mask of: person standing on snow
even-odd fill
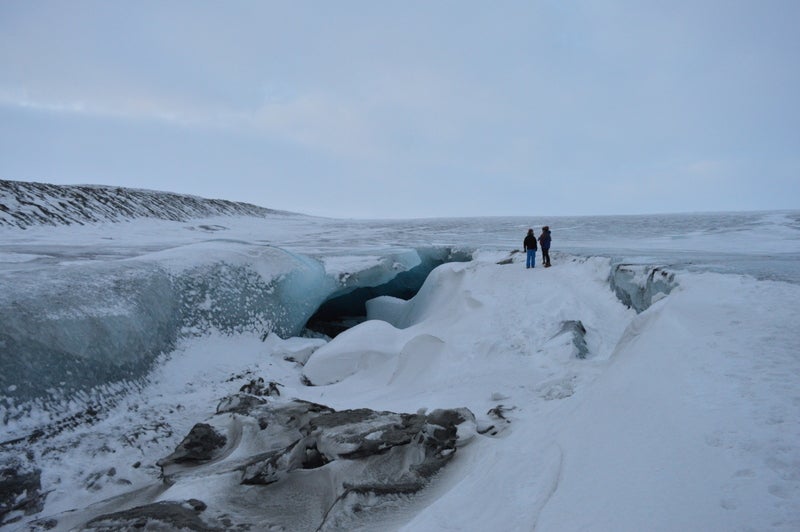
[[[542,227],[542,232],[538,240],[541,245],[542,255],[542,259],[543,263],[546,268],[551,266],[549,252],[551,241],[551,236],[549,226]]]
[[[527,253],[526,268],[535,268],[535,259],[537,248],[537,241],[533,231],[533,229],[529,229],[523,243],[523,248]]]

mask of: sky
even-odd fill
[[[386,218],[630,214],[787,209],[800,208],[800,1],[689,0],[528,1],[280,2],[258,1],[49,1],[5,0],[0,3],[0,179],[67,184],[101,184],[168,191],[254,203],[265,207],[342,218]]]

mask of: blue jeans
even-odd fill
[[[527,249],[527,255],[526,268],[531,268],[535,267],[535,264],[536,250]]]

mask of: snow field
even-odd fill
[[[466,406],[476,414],[478,426],[427,490],[364,526],[378,530],[797,530],[800,526],[800,360],[798,286],[732,275],[680,273],[677,289],[639,315],[620,304],[608,286],[609,260],[565,258],[550,269],[525,270],[524,264],[497,265],[491,255],[479,255],[480,261],[440,265],[429,277],[419,294],[408,302],[382,297],[369,304],[370,319],[331,340],[269,336],[264,343],[255,334],[213,335],[185,340],[156,370],[142,395],[128,397],[100,422],[57,437],[40,457],[44,485],[53,486],[44,515],[87,506],[98,500],[152,486],[159,476],[155,460],[169,454],[194,425],[211,417],[219,400],[255,378],[279,382],[281,395],[323,403],[337,409],[365,407],[402,412]],[[222,475],[181,484],[181,492],[165,490],[160,499],[204,498],[235,479]],[[579,320],[585,327],[589,357],[578,359],[570,334],[560,333],[563,322]],[[252,499],[236,504],[257,504],[258,489]],[[506,420],[488,413],[497,407]],[[303,375],[316,386],[303,385]]]
[[[461,450],[456,462],[442,474],[442,486],[431,487],[432,502],[404,527],[408,530],[526,530],[535,526],[537,530],[797,530],[800,493],[800,384],[800,343],[793,327],[798,321],[798,286],[720,274],[680,274],[680,288],[638,316],[621,306],[607,287],[607,260],[577,260],[549,269],[524,270],[519,263],[501,267],[491,263],[449,264],[437,269],[417,296],[407,303],[383,298],[370,304],[370,317],[384,317],[398,327],[367,321],[313,354],[304,372],[333,385],[307,389],[305,396],[343,408],[366,402],[376,408],[401,409],[468,406],[484,424],[500,421],[487,418],[487,411],[502,402],[510,422],[497,438],[481,437]],[[581,320],[587,330],[588,360],[576,360],[570,344],[553,337],[564,320]],[[418,340],[425,354],[415,359],[408,347]],[[382,356],[368,360],[362,357],[378,345]]]

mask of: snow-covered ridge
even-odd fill
[[[263,217],[281,212],[250,204],[156,191],[93,185],[77,185],[65,186],[48,184],[0,180],[0,226],[13,226],[24,228],[39,225],[68,225],[107,221],[114,222],[138,218],[151,218],[178,221],[204,217],[233,215]]]

